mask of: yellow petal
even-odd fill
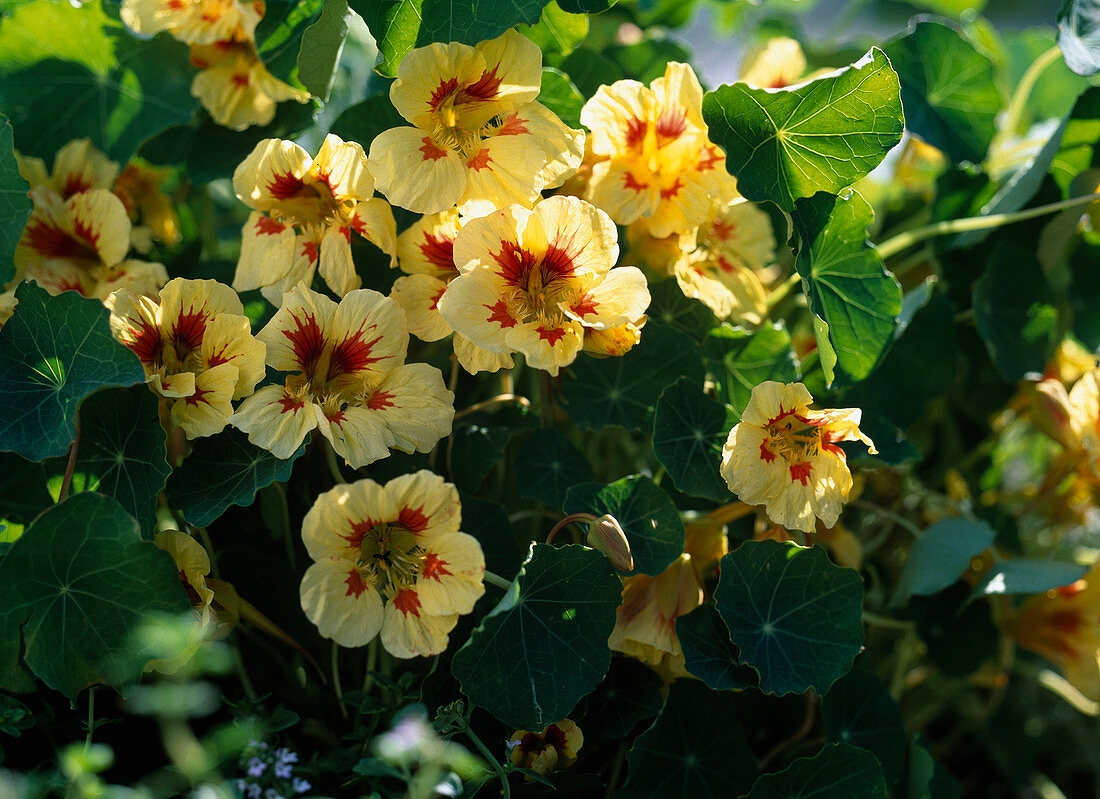
[[[310,566],[304,574],[300,589],[301,606],[308,619],[317,626],[320,635],[346,647],[358,647],[366,644],[376,637],[383,623],[383,611],[381,598],[372,584],[361,577],[353,561],[335,558],[326,558]]]

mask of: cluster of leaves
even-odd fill
[[[222,699],[152,705],[165,730],[187,715],[263,719],[263,734],[295,739],[317,789],[389,792],[414,791],[409,767],[366,752],[399,708],[417,701],[438,715],[435,733],[472,742],[510,791],[650,797],[798,795],[947,797],[995,783],[1018,787],[1053,778],[1069,796],[1085,782],[1087,727],[1049,710],[1055,700],[1011,671],[1010,598],[1070,584],[1086,571],[1035,533],[1011,502],[971,503],[970,494],[1004,486],[1013,467],[1041,474],[1050,455],[1035,435],[1011,441],[988,421],[1010,403],[1017,382],[1044,370],[1066,337],[1100,349],[1099,241],[1078,226],[1083,197],[1095,190],[1100,93],[1085,80],[1100,64],[1100,5],[1066,0],[1057,41],[1047,28],[1001,37],[963,2],[917,3],[970,21],[924,16],[880,47],[820,42],[812,58],[838,70],[780,91],[731,82],[706,93],[702,114],[745,198],[767,205],[791,247],[782,256],[801,290],[777,296],[768,321],[754,330],[723,324],[670,280],[656,283],[641,343],[620,359],[579,358],[556,382],[520,366],[506,379],[539,409],[480,404],[504,390],[497,375],[456,378],[458,416],[451,437],[429,456],[399,456],[334,475],[317,445],[279,461],[232,429],[198,442],[178,464],[136,356],[113,339],[100,302],[21,284],[16,311],[0,333],[0,690],[0,726],[15,769],[50,759],[48,735],[78,737],[79,720],[55,694],[90,705],[92,685],[133,694],[149,661],[165,657],[146,635],[150,616],[191,612],[171,559],[151,542],[156,530],[181,525],[209,540],[217,570],[252,609],[233,640],[238,675],[210,669],[207,685]],[[324,129],[365,144],[400,121],[385,92],[404,54],[431,42],[477,43],[518,25],[546,54],[541,100],[571,125],[599,85],[623,77],[647,82],[690,54],[658,32],[684,23],[690,2],[399,0],[271,0],[256,45],[274,75],[304,86],[328,105],[285,103],[270,126],[236,133],[215,126],[190,95],[186,48],[162,34],[144,41],[129,35],[108,2],[14,4],[0,16],[0,285],[13,277],[13,251],[31,209],[13,151],[48,158],[71,137],[87,136],[118,161],[137,156],[176,169],[184,243],[159,253],[173,276],[228,278],[245,210],[226,196],[226,178],[260,138],[319,138]],[[555,521],[575,512],[616,517],[633,551],[633,575],[659,576],[680,556],[689,524],[736,504],[719,472],[722,446],[757,384],[804,380],[823,406],[859,407],[880,454],[857,460],[866,469],[861,499],[845,518],[858,558],[835,544],[763,540],[750,514],[728,524],[729,550],[705,587],[706,603],[673,621],[688,678],[666,685],[652,669],[608,649],[624,585],[603,553],[577,543],[542,543]],[[504,593],[492,587],[437,662],[376,662],[364,652],[333,653],[330,676],[314,665],[330,651],[296,604],[306,554],[298,532],[305,510],[336,479],[387,478],[431,467],[463,490],[463,530],[480,540],[489,570],[515,579]],[[573,772],[519,783],[498,742],[570,717],[584,729],[586,745]],[[907,132],[942,152],[943,169],[914,187],[871,175]],[[208,725],[206,767],[172,773],[195,784],[235,776],[236,753]],[[791,25],[789,2],[728,9],[746,29]],[[364,285],[386,292],[394,279],[372,250],[355,251]],[[115,705],[124,723],[95,732],[125,754],[142,710]],[[450,371],[447,346],[422,344],[414,356]],[[147,778],[149,753],[122,767],[118,782]],[[374,72],[355,30],[360,17],[378,46]],[[257,329],[273,310],[249,295],[246,307]],[[1037,727],[1073,742],[1061,748],[1027,739]],[[621,29],[642,30],[640,43],[620,44]],[[996,565],[974,569],[992,551]]]

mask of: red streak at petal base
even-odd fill
[[[363,331],[361,330],[345,339],[333,349],[329,371],[329,379],[341,374],[354,374],[365,370],[368,366],[384,359],[389,356],[383,356],[371,357],[372,348],[382,339],[381,334],[368,341],[363,338]]]
[[[646,191],[648,188],[648,184],[637,180],[633,174],[627,171],[623,179],[623,188],[639,192]]]
[[[488,168],[492,161],[488,148],[482,148],[473,156],[467,160],[466,165],[469,169],[476,171],[481,171]]]
[[[422,576],[427,579],[433,579],[441,583],[441,576],[454,576],[446,567],[449,563],[444,561],[435,552],[428,552],[425,557],[421,572]]]
[[[446,286],[443,286],[432,298],[429,307],[430,310],[438,310],[438,304],[446,290]]]
[[[496,132],[496,135],[504,136],[509,135],[517,135],[531,132],[524,124],[527,120],[522,119],[516,114],[512,114]]]
[[[305,314],[303,318],[293,317],[296,329],[285,329],[280,332],[291,342],[296,362],[306,372],[310,372],[323,351],[324,343],[323,335],[313,315]]]
[[[672,140],[677,138],[686,130],[687,126],[686,118],[682,112],[671,111],[667,111],[657,120],[655,131],[658,137],[668,140]]]
[[[792,483],[796,481],[800,482],[803,486],[807,485],[811,475],[812,468],[810,462],[800,462],[789,465],[789,470]]]
[[[540,339],[547,342],[551,347],[555,346],[566,334],[565,328],[551,328],[537,327],[536,331]]]
[[[531,272],[538,260],[534,254],[514,242],[502,240],[500,252],[491,255],[500,267],[498,274],[511,286],[517,286],[526,282]]]
[[[710,235],[715,238],[724,242],[729,240],[737,225],[721,219],[716,219],[712,221],[710,228]]]
[[[357,599],[361,596],[363,592],[367,590],[367,584],[363,579],[361,574],[356,570],[350,570],[346,582],[348,587],[345,596],[353,596]]]
[[[599,304],[590,295],[583,295],[575,301],[571,307],[572,312],[577,316],[582,318],[588,315],[593,315],[597,313],[597,308]]]
[[[48,257],[65,258],[94,256],[94,253],[60,229],[38,220],[32,219],[25,229],[25,233],[29,246],[40,255]]]
[[[773,462],[776,458],[778,456],[767,448],[768,439],[764,439],[761,443],[759,448],[760,452],[760,459],[768,463]]]
[[[317,242],[307,240],[302,243],[302,254],[311,265],[317,262],[319,254],[319,246]]]
[[[542,269],[549,279],[573,277],[575,273],[575,264],[572,254],[566,249],[551,242],[541,260]]]
[[[363,521],[354,522],[350,519],[346,519],[351,528],[351,533],[348,535],[341,535],[340,537],[347,541],[351,547],[358,549],[364,536],[373,528],[378,525],[378,522],[369,518]]]
[[[502,80],[497,74],[498,67],[494,65],[492,69],[482,74],[478,81],[462,89],[460,100],[488,100],[497,97]]]
[[[457,87],[457,78],[452,77],[442,81],[432,93],[429,99],[429,106],[432,111],[437,110],[446,98],[452,94]]]
[[[139,358],[142,363],[153,364],[159,359],[162,341],[159,329],[141,321],[137,327],[130,330],[133,337],[128,346]]]
[[[187,405],[195,406],[201,403],[209,404],[209,402],[205,399],[206,395],[212,393],[209,389],[204,389],[196,388],[194,394],[183,399]]]
[[[442,272],[450,273],[455,270],[453,251],[454,239],[443,236],[438,236],[428,233],[418,247],[425,260]]]
[[[291,396],[284,396],[276,401],[283,407],[279,414],[284,414],[288,412],[295,414],[304,406],[304,401],[299,398]]]
[[[411,532],[416,533],[422,532],[428,527],[430,519],[423,512],[423,506],[415,508],[403,507],[398,516],[397,523],[401,525]]]
[[[190,310],[179,315],[172,327],[170,339],[178,352],[194,352],[201,347],[208,319],[202,308],[198,310]]]
[[[487,305],[483,306],[491,312],[486,321],[496,323],[502,328],[513,328],[516,324],[516,319],[512,317],[504,300],[500,300],[491,306]]]
[[[419,149],[424,156],[423,160],[429,160],[434,161],[447,157],[448,151],[439,147],[432,141],[430,137],[426,136],[422,138],[422,145]]]
[[[628,120],[623,133],[626,144],[628,148],[635,148],[643,142],[647,128],[646,122],[636,117]]]
[[[419,618],[421,605],[418,594],[412,589],[404,589],[396,594],[392,600],[394,607],[405,615],[411,614]]]
[[[277,199],[282,200],[290,199],[302,193],[305,188],[305,184],[303,180],[291,174],[288,173],[275,176],[267,186],[268,191]]]
[[[366,403],[366,408],[374,410],[379,410],[391,407],[394,407],[393,394],[383,391],[375,391],[370,396]]]
[[[261,216],[256,219],[255,228],[258,233],[264,235],[278,235],[287,229],[285,225],[266,216]]]
[[[80,174],[74,174],[67,177],[62,189],[62,194],[63,198],[67,199],[75,194],[91,190],[92,186],[90,181],[86,180],[84,175]]]
[[[249,85],[250,77],[248,73],[234,73],[231,77],[231,82],[238,87],[245,88]]]
[[[660,195],[663,200],[669,200],[677,196],[683,187],[683,183],[679,177],[677,177],[674,183],[669,187],[660,191]]]

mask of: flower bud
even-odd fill
[[[587,540],[587,544],[606,555],[615,569],[624,573],[632,571],[634,567],[634,563],[629,543],[621,526],[613,516],[606,514],[590,522]]]
[[[1082,442],[1072,423],[1073,415],[1069,396],[1063,384],[1059,380],[1047,379],[1036,383],[1032,407],[1031,417],[1034,424],[1049,437],[1070,451],[1078,449]]]

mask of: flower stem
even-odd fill
[[[74,471],[81,431],[79,414],[75,419],[76,435],[70,447],[68,459],[58,497],[58,503],[63,502],[66,498],[70,490]]]
[[[339,671],[339,645],[334,641],[332,645],[331,666],[334,690],[342,716],[346,721],[348,718],[348,713],[343,698],[343,694]]]
[[[1038,80],[1047,68],[1062,57],[1061,49],[1055,45],[1035,59],[1022,76],[1012,96],[999,126],[1000,135],[1011,136],[1016,134],[1020,125],[1027,103]]]
[[[500,394],[467,407],[455,414],[455,420],[493,406],[513,402],[525,408],[530,408],[532,404],[529,399],[523,396],[512,393]]]
[[[318,436],[321,442],[325,452],[326,461],[331,474],[337,484],[346,484],[347,480],[343,475],[339,465],[335,451],[328,439],[322,436]]]
[[[487,747],[470,727],[467,722],[464,726],[463,731],[487,761],[494,772],[501,782],[503,799],[511,799],[510,787],[508,776],[501,765]]]
[[[87,753],[91,747],[95,725],[94,702],[95,694],[98,686],[93,685],[89,687],[88,702],[88,713],[86,725],[87,732],[84,747],[84,752]]]
[[[768,294],[766,298],[766,307],[769,312],[784,299],[785,299],[790,292],[801,280],[801,275],[796,272],[791,275]]]
[[[484,580],[494,586],[506,591],[511,588],[512,582],[501,577],[493,572],[486,569],[484,576]]]

